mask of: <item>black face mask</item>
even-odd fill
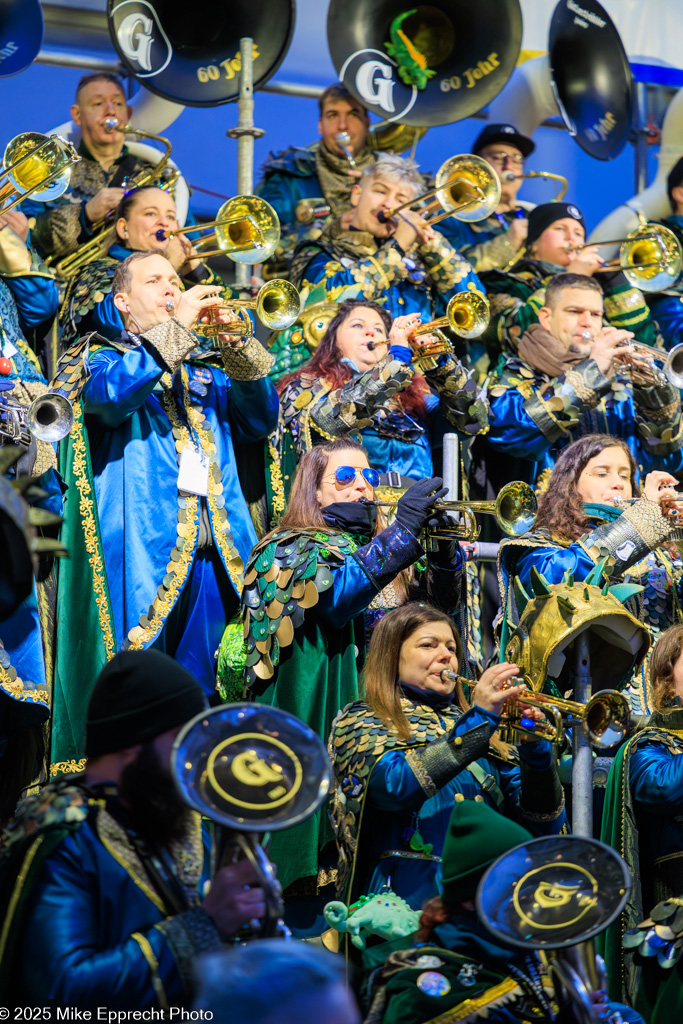
[[[336,502],[322,508],[322,513],[326,523],[332,527],[353,534],[373,535],[376,522],[377,510],[375,505],[362,501],[356,502]]]

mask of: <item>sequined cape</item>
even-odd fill
[[[493,270],[482,275],[491,309],[491,319],[485,338],[491,352],[517,353],[519,339],[531,324],[538,322],[538,313],[545,300],[545,287],[554,274],[567,272],[565,268],[524,257],[507,272]],[[604,317],[612,327],[633,331],[635,341],[653,345],[657,343],[657,332],[643,295],[638,289],[631,287],[621,274],[600,276],[604,294]]]
[[[625,440],[643,476],[652,470],[662,470],[676,475],[683,470],[683,420],[679,390],[667,382],[649,388],[635,387],[627,376],[618,373],[607,379],[592,358],[585,358],[559,377],[553,378],[536,370],[519,356],[510,356],[490,377],[487,383],[487,394],[491,408],[487,445],[511,461],[509,479],[520,478],[539,488],[552,470],[560,451],[584,434],[607,433]]]
[[[221,949],[220,939],[209,917],[197,907],[212,873],[211,837],[195,812],[190,812],[184,836],[168,845],[166,853],[174,868],[179,894],[188,909],[177,913],[160,893],[140,857],[131,832],[121,823],[114,786],[87,787],[75,776],[50,785],[18,806],[15,819],[0,837],[0,902],[3,924],[0,935],[0,990],[6,1005],[24,1005],[38,999],[42,1005],[77,1006],[83,1010],[103,1005],[124,1010],[187,1005],[193,988],[193,962],[201,952]]]
[[[301,290],[305,300],[308,291],[324,283],[327,301],[337,302],[353,298],[373,300],[384,306],[393,319],[401,315],[419,312],[424,323],[444,314],[447,302],[454,292],[468,290],[485,291],[482,284],[470,266],[438,231],[431,242],[413,247],[406,255],[394,240],[377,239],[367,232],[354,230],[340,231],[337,221],[327,227],[319,239],[302,243],[295,249],[290,280]]]
[[[413,367],[387,355],[370,369],[352,378],[344,385],[332,390],[328,381],[302,368],[300,375],[285,387],[280,396],[281,411],[277,429],[269,439],[268,465],[273,514],[283,512],[289,494],[295,459],[315,445],[357,430],[368,451],[371,464],[383,473],[396,472],[413,480],[433,476],[432,435],[448,425],[469,438],[488,430],[488,405],[472,376],[455,357],[440,357],[421,379],[425,401],[425,418],[407,414],[401,404],[401,393],[416,377]]]
[[[256,547],[246,568],[241,603],[246,641],[246,681],[256,700],[297,714],[326,742],[333,719],[341,708],[359,698],[359,675],[364,662],[367,640],[373,625],[385,611],[402,603],[392,580],[424,553],[418,541],[397,523],[360,548],[362,539],[327,530],[276,531]],[[284,887],[299,879],[318,875],[318,851],[334,838],[321,813],[296,827],[273,835],[273,851]],[[430,567],[419,574],[423,591],[451,612],[459,600],[460,570],[438,573],[432,588]]]
[[[607,558],[606,571],[613,583],[622,578],[641,585],[644,590],[626,602],[627,609],[649,629],[653,645],[662,632],[670,626],[681,621],[680,596],[683,590],[683,563],[678,555],[674,557],[665,549],[656,545],[648,552],[644,549],[640,559],[622,572],[611,547],[604,546],[601,539],[594,536],[601,529],[598,524],[595,530],[582,536],[573,543],[550,535],[546,530],[539,530],[528,533],[519,538],[506,538],[501,545],[498,567],[498,578],[504,622],[512,607],[515,618],[516,606],[513,584],[516,576],[528,594],[533,592],[530,578],[533,567],[542,574],[549,584],[558,584],[568,570],[577,582],[581,582],[602,558]],[[647,713],[650,708],[647,686],[648,660],[628,684],[626,691],[635,714]]]
[[[655,953],[665,953],[683,938],[682,887],[673,893],[674,899],[658,904],[654,888],[655,864],[679,863],[683,844],[683,830],[681,824],[681,775],[679,759],[683,756],[683,736],[681,712],[673,716],[656,714],[651,719],[652,727],[639,732],[621,747],[613,763],[605,794],[601,839],[615,848],[627,862],[632,874],[632,888],[622,914],[599,939],[599,950],[605,955],[610,997],[623,999],[638,1009],[651,1024],[666,1024],[683,1014],[683,978],[680,964],[664,970],[657,962],[657,956],[641,957],[634,943],[624,943],[625,933],[642,925],[642,935],[655,923],[671,930],[666,941],[659,941]],[[639,799],[634,796],[633,779],[637,768]],[[667,719],[678,718],[676,730],[668,731]]]

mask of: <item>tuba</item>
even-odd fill
[[[328,796],[333,781],[325,746],[312,729],[294,715],[282,710],[252,703],[234,703],[213,708],[201,713],[185,725],[175,740],[171,755],[171,770],[180,795],[187,805],[216,824],[219,851],[216,869],[243,857],[249,860],[259,876],[265,894],[266,920],[250,937],[286,936],[282,920],[282,892],[273,867],[261,846],[261,834],[289,828],[313,815]]]
[[[567,835],[538,838],[516,847],[504,854],[489,867],[480,881],[476,896],[476,915],[498,944],[524,952],[532,951],[544,954],[555,996],[561,1007],[571,1011],[571,1019],[578,1024],[597,1024],[599,1018],[590,998],[590,993],[605,988],[604,962],[594,951],[593,939],[613,922],[623,910],[631,889],[632,881],[629,869],[622,857],[608,845],[593,839]]]

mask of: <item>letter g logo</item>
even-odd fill
[[[392,94],[395,83],[393,79],[391,66],[383,62],[375,60],[371,60],[361,64],[356,73],[356,89],[369,105],[377,105],[388,113],[394,113],[395,107]]]
[[[122,0],[110,11],[110,18],[113,24],[113,33],[118,48],[125,62],[129,64],[134,75],[139,78],[149,78],[160,74],[170,62],[173,51],[169,40],[159,20],[156,10],[147,0]]]

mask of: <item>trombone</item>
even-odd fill
[[[238,195],[224,203],[220,208],[214,221],[199,225],[189,225],[166,232],[162,229],[156,232],[159,242],[177,235],[214,228],[214,232],[201,238],[194,247],[196,252],[203,260],[224,254],[236,262],[252,264],[264,262],[272,256],[279,241],[280,233],[279,219],[270,204],[255,195]],[[207,252],[203,246],[218,245],[216,249]]]
[[[301,297],[295,286],[288,281],[281,279],[273,279],[261,287],[254,300],[236,300],[207,307],[200,315],[206,315],[210,320],[206,323],[198,323],[192,328],[195,333],[203,337],[214,338],[221,334],[236,335],[247,339],[253,336],[253,326],[250,318],[242,314],[242,310],[253,309],[262,324],[272,330],[281,330],[292,325],[301,314]],[[211,318],[216,311],[229,309],[238,311],[242,316],[239,320],[225,324]],[[168,312],[173,313],[175,308],[175,300],[168,300],[166,307]]]
[[[8,212],[29,196],[41,202],[48,202],[61,196],[68,187],[72,167],[81,160],[73,146],[60,136],[50,136],[33,132],[25,132],[14,137],[6,147],[0,172],[0,179],[7,178],[6,182],[0,189],[0,205],[9,199],[8,205],[2,206],[2,213]]]
[[[674,284],[680,274],[683,263],[683,252],[679,241],[671,230],[660,224],[643,222],[639,227],[624,238],[619,239],[587,243],[572,251],[578,252],[582,249],[591,246],[601,247],[620,244],[619,257],[599,268],[595,273],[621,270],[631,285],[638,288],[642,291],[655,292],[661,291]]]
[[[425,193],[386,212],[380,210],[377,215],[381,223],[385,223],[400,214],[402,210],[413,206],[431,197],[432,201],[418,211],[431,226],[450,216],[463,221],[473,222],[486,219],[499,206],[501,190],[500,180],[494,168],[485,160],[472,154],[461,154],[446,161],[438,170],[435,179],[435,187]],[[432,217],[427,216],[440,207],[441,212]]]
[[[560,188],[555,195],[553,201],[561,201],[564,197],[568,188],[568,181],[564,176],[546,171],[530,171],[523,174],[517,174],[513,171],[508,171],[503,173],[502,180],[506,182],[511,182],[515,180],[538,178],[545,179],[560,183]]]
[[[538,506],[535,494],[531,486],[522,481],[512,481],[503,487],[494,501],[436,501],[433,506],[434,510],[455,511],[460,512],[461,520],[446,525],[426,528],[426,535],[431,540],[453,540],[474,541],[479,537],[480,527],[476,520],[476,514],[486,514],[494,516],[500,529],[510,536],[521,536],[534,526]],[[395,507],[398,501],[376,501],[368,502],[376,506]]]

